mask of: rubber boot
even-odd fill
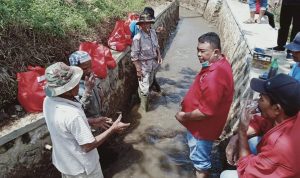
[[[154,75],[153,82],[150,88],[154,91],[157,92],[161,92],[161,89],[157,81],[155,76]]]
[[[140,96],[141,102],[140,106],[143,108],[145,112],[147,112],[149,107],[149,101],[148,96],[142,95]]]

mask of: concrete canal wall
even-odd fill
[[[39,114],[31,114],[12,123],[4,127],[0,132],[0,177],[12,177],[17,174],[20,175],[20,171],[29,170],[33,170],[43,162],[47,161],[50,162],[50,157],[49,150],[45,149],[45,145],[47,144],[51,145],[50,136],[46,126],[45,121],[41,113]],[[114,57],[118,64],[116,68],[108,71],[108,75],[106,79],[100,81],[99,85],[101,86],[104,98],[102,101],[102,110],[104,115],[113,117],[117,111],[122,111],[125,115],[130,109],[130,108],[135,101],[137,88],[138,85],[134,67],[130,59],[130,47],[121,53],[112,51]],[[164,26],[167,30],[159,34],[159,43],[162,50],[164,49],[167,41],[172,29],[176,27],[179,16],[179,4],[176,0],[163,5],[156,10],[156,21],[153,27]]]

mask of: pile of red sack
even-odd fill
[[[46,84],[45,77],[45,68],[38,66],[35,67],[29,66],[27,72],[23,72],[17,73],[18,89],[18,100],[22,107],[28,112],[41,112],[43,109],[43,102],[45,95],[44,88]],[[92,70],[97,77],[103,79],[107,77],[107,69],[114,69],[117,65],[116,60],[112,56],[111,52],[109,48],[95,42],[84,42],[79,45],[79,50],[88,52],[92,59]],[[129,26],[130,22],[138,19],[138,15],[134,13],[129,13],[127,21],[122,20],[116,21],[115,27],[108,40],[108,44],[111,49],[118,51],[123,51],[132,44],[131,34]]]

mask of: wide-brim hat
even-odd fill
[[[151,23],[151,24],[155,23],[155,21],[151,16],[151,15],[146,13],[142,13],[139,18],[139,22],[138,20],[137,25],[140,25],[142,23]]]
[[[294,52],[299,51],[300,51],[300,32],[298,32],[293,41],[294,42],[292,42],[289,44],[284,47],[289,50]]]
[[[83,70],[79,67],[73,66],[68,66],[62,62],[57,62],[57,63],[50,65],[47,69],[46,67],[45,75],[47,83],[45,87],[45,92],[48,97],[58,96],[71,90],[76,87],[79,83],[83,74]]]

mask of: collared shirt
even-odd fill
[[[206,140],[216,140],[220,135],[227,119],[228,114],[233,98],[234,88],[234,84],[233,79],[232,70],[230,65],[225,57],[223,58],[213,63],[208,67],[201,70],[201,71],[196,77],[194,82],[187,93],[182,102],[182,111],[187,112],[191,112],[197,109],[199,109],[203,114],[207,115],[207,118],[197,121],[187,121],[182,124],[192,133],[195,138]]]
[[[80,103],[59,97],[46,97],[44,101],[43,107],[44,115],[48,129],[49,130],[53,146],[52,161],[55,166],[58,170],[64,174],[71,175],[77,175],[83,173],[89,174],[95,170],[97,165],[99,161],[99,156],[96,148],[88,152],[84,152],[80,145],[91,143],[95,141],[95,139],[92,133],[86,117]]]
[[[138,34],[134,36],[131,48],[131,53],[132,61],[137,61],[137,60],[141,62],[142,71],[150,72],[157,68],[158,65],[157,60],[157,49],[159,48],[157,35],[154,29],[150,29],[150,34],[148,34],[141,30]]]
[[[101,116],[101,104],[102,106],[100,95],[101,91],[100,86],[99,88],[100,83],[99,79],[94,80],[96,81],[95,87],[92,90],[92,91],[91,95],[85,93],[85,89],[84,80],[81,80],[79,84],[79,90],[78,94],[80,103],[81,103],[85,113],[88,118],[92,117],[96,117]]]
[[[298,114],[298,119],[296,116],[288,118],[277,125],[271,128],[269,121],[261,117],[257,117],[251,120],[250,126],[259,132],[266,131],[263,136],[261,140],[257,146],[258,154],[256,155],[251,154],[247,156],[240,158],[237,165],[237,170],[240,178],[256,178],[260,177],[267,178],[273,178],[278,177],[282,178],[295,177],[300,177],[299,166],[300,147],[299,140],[300,119]],[[261,129],[259,126],[265,127]]]
[[[296,62],[293,66],[290,72],[289,71],[289,76],[293,77],[294,78],[300,82],[300,63],[298,62]]]

